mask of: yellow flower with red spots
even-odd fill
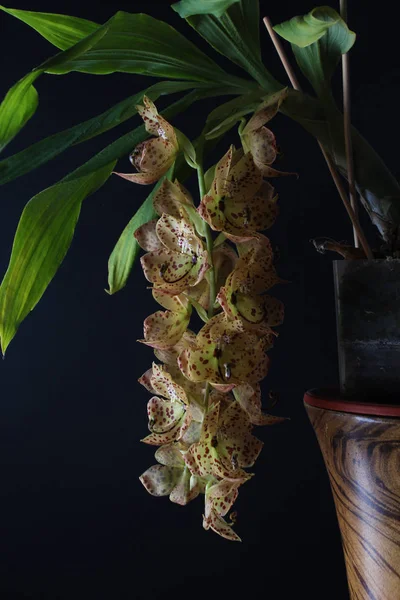
[[[173,127],[159,114],[155,105],[148,96],[143,96],[143,104],[136,107],[145,124],[146,131],[155,136],[137,145],[129,157],[132,164],[136,169],[138,173],[114,173],[132,182],[145,185],[154,183],[160,179],[168,170],[174,162],[179,151],[179,146],[176,134]]]

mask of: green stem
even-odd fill
[[[213,241],[211,233],[211,229],[207,224],[205,233],[208,258],[210,268],[208,272],[210,290],[209,293],[209,302],[208,317],[210,318],[213,316],[216,293],[215,272],[213,262],[212,251],[213,253]],[[206,193],[204,178],[204,171],[202,161],[198,159],[197,170],[200,199],[202,199]]]
[[[216,292],[215,273],[212,254],[213,250],[213,241],[211,233],[211,229],[207,224],[205,233],[208,256],[210,267],[208,274],[209,276],[209,284],[210,288],[209,295],[209,302],[208,317],[212,318],[214,311],[214,305],[216,297]],[[202,161],[202,156],[200,157],[202,151],[202,147],[197,155],[197,170],[200,200],[203,198],[206,193],[204,177],[204,171]],[[211,385],[207,381],[205,392],[204,403],[206,415],[208,408],[209,397],[211,390]]]

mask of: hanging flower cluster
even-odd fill
[[[272,226],[278,214],[277,197],[272,186],[264,177],[279,174],[270,167],[276,155],[275,138],[263,125],[278,109],[281,99],[278,95],[266,111],[265,104],[250,120],[242,132],[245,147],[238,150],[231,146],[215,167],[212,183],[196,208],[188,191],[178,182],[165,178],[152,201],[158,218],[143,225],[135,233],[136,240],[147,253],[140,259],[145,277],[152,285],[153,298],[164,308],[145,318],[143,343],[152,347],[158,361],[138,380],[152,395],[147,406],[149,434],[141,441],[158,447],[155,453],[157,463],[139,477],[148,492],[156,496],[168,496],[172,502],[185,505],[200,494],[205,496],[203,526],[230,540],[241,540],[232,528],[235,518],[225,519],[237,497],[239,487],[253,476],[245,470],[254,465],[263,445],[252,433],[252,426],[276,423],[283,419],[265,414],[261,407],[260,381],[268,374],[269,360],[266,353],[272,346],[277,334],[273,328],[282,323],[284,312],[282,302],[266,293],[280,281],[273,264],[273,254],[269,240],[260,232]],[[151,183],[165,174],[179,149],[173,127],[158,115],[157,108],[145,97],[139,111],[149,132],[157,136],[141,144],[133,152],[134,164],[140,173],[121,176],[138,183]],[[193,307],[204,321],[204,325],[196,334],[189,329]],[[220,234],[217,241],[206,231],[208,227]]]

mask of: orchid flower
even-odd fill
[[[199,442],[192,445],[184,455],[185,462],[193,474],[203,477],[209,475],[223,479],[228,478],[234,480],[246,481],[252,476],[243,469],[253,466],[264,444],[251,433],[252,426],[247,414],[236,400],[214,391],[209,398],[213,402],[204,418],[202,432]]]
[[[217,298],[228,319],[234,319],[238,316],[242,321],[245,328],[267,333],[272,333],[272,327],[282,324],[284,313],[284,304],[278,299],[268,295],[259,295],[251,292],[251,271],[247,268],[243,267],[234,269],[228,277],[224,286],[220,288]],[[279,280],[275,273],[275,270],[271,271],[272,267],[269,268],[271,286]]]
[[[145,319],[144,324],[144,339],[138,340],[142,343],[161,350],[171,347],[177,344],[186,330],[190,320],[191,310],[190,304],[185,296],[181,295],[175,296],[171,296],[161,290],[153,289],[153,295],[157,302],[167,309],[166,311],[158,311]]]
[[[168,179],[164,179],[160,187],[153,198],[153,208],[160,217],[165,213],[179,219],[181,218],[184,210],[190,208],[194,208],[193,200],[190,194],[177,179],[174,183]]]
[[[241,386],[237,386],[233,391],[234,396],[241,407],[246,413],[251,424],[260,426],[265,425],[270,425],[282,422],[285,418],[267,414],[262,411],[260,386],[256,384],[251,385],[247,384],[242,384]]]
[[[155,458],[160,464],[152,466],[143,473],[139,479],[149,493],[155,496],[163,496],[168,495],[171,501],[181,505],[185,505],[199,495],[205,488],[205,484],[197,477],[191,474],[182,457],[182,453],[176,441],[162,446],[155,452]]]
[[[295,173],[289,173],[281,172],[271,167],[277,156],[277,149],[275,137],[272,131],[264,125],[275,116],[278,111],[281,104],[287,96],[287,87],[271,96],[261,104],[240,133],[244,151],[250,153],[253,159],[255,165],[264,177],[274,177],[286,175],[292,175]]]
[[[281,279],[277,274],[273,264],[273,253],[269,239],[259,233],[255,237],[245,243],[238,243],[237,247],[239,254],[239,259],[236,264],[235,269],[238,279],[240,279],[240,290],[242,293],[255,294],[263,293],[278,283],[286,283],[286,280]]]
[[[194,416],[201,419],[202,416],[198,406],[192,407],[184,389],[174,381],[171,375],[161,366],[153,363],[151,376],[146,372],[140,381],[150,391],[158,395],[151,398],[147,405],[150,435],[146,436],[142,441],[152,445],[160,445],[168,443],[174,440],[179,440],[188,428]]]
[[[222,391],[229,391],[235,386],[245,382],[250,383],[256,383],[265,377],[268,371],[269,358],[264,353],[266,342],[262,337],[244,329],[240,319],[227,320],[224,314],[219,314],[212,318],[199,332],[193,345],[185,349],[178,357],[178,364],[184,376],[194,382],[206,381]]]
[[[135,236],[140,246],[149,252],[140,259],[146,279],[152,283],[158,288],[172,295],[177,295],[200,282],[209,268],[207,252],[204,248],[203,243],[188,220],[164,213],[159,220],[149,222],[136,230]]]
[[[277,198],[271,185],[263,180],[261,172],[256,166],[250,152],[243,155],[241,151],[235,151],[232,145],[225,155],[216,165],[214,178],[210,190],[202,199],[198,209],[199,214],[210,226],[214,231],[223,231],[228,238],[235,242],[245,241],[252,238],[255,231],[266,229],[273,224],[278,213]]]
[[[138,172],[133,174],[129,173],[114,173],[132,182],[145,185],[155,183],[165,174],[175,161],[179,148],[177,137],[173,127],[159,114],[155,105],[147,96],[143,96],[143,106],[139,105],[136,107],[144,123],[147,132],[155,136],[137,145],[129,157],[132,164]]]
[[[205,513],[203,516],[203,529],[211,529],[220,536],[231,541],[241,541],[241,539],[223,517],[226,515],[236,500],[238,495],[238,488],[243,482],[239,480],[233,480],[226,479],[212,483],[207,485],[205,493]]]
[[[216,282],[216,290],[220,289],[224,284],[228,276],[234,267],[238,259],[236,252],[231,247],[226,244],[222,244],[213,250],[212,254],[212,258],[214,269],[214,274]],[[197,285],[190,288],[186,293],[189,299],[198,302],[207,311],[209,307],[210,292],[209,291],[209,282],[207,278],[203,278]]]
[[[172,367],[177,367],[178,363],[177,361],[179,356],[183,350],[194,345],[196,337],[195,333],[188,329],[183,333],[183,335],[180,340],[173,346],[166,348],[161,349],[157,348],[154,349],[154,353],[158,360],[163,363],[169,369]]]

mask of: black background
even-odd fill
[[[272,356],[271,371],[263,388],[277,390],[281,398],[275,412],[292,418],[285,425],[256,430],[266,445],[254,469],[256,476],[242,488],[236,507],[242,544],[232,544],[202,529],[202,498],[183,508],[147,494],[137,477],[154,462],[154,449],[139,442],[147,430],[145,408],[149,395],[135,380],[151,365],[152,351],[134,342],[142,335],[142,320],[156,308],[138,264],[125,290],[112,297],[107,295],[107,259],[124,226],[149,191],[112,177],[98,193],[85,201],[71,249],[45,296],[21,327],[0,368],[0,596],[6,600],[28,598],[44,600],[173,598],[179,594],[237,598],[255,592],[274,599],[343,600],[348,598],[342,552],[331,493],[320,453],[301,401],[305,389],[337,381],[337,363],[331,255],[319,256],[308,240],[320,235],[351,241],[351,228],[315,142],[295,123],[278,114],[272,125],[283,155],[276,167],[299,172],[300,179],[286,178],[274,182],[280,195],[281,216],[268,234],[280,251],[279,274],[292,282],[274,291],[286,304],[286,319]],[[350,1],[349,23],[359,36],[352,53],[353,121],[398,176],[398,112],[400,73],[398,65],[396,20],[390,16],[390,2]],[[36,82],[40,97],[38,113],[6,150],[11,154],[41,138],[85,120],[150,84],[151,78],[119,74],[102,77],[74,73],[67,76],[44,76]],[[14,232],[23,207],[31,196],[52,184],[120,135],[140,123],[137,117],[109,133],[66,152],[51,163],[2,188],[0,216],[0,269],[6,270]],[[7,15],[0,14],[1,97],[14,82],[55,51],[29,27]],[[149,14],[167,21],[205,49],[206,45],[169,7],[170,2],[98,2],[94,5],[76,1],[20,1],[17,8],[69,14],[103,22],[118,9]],[[275,24],[314,7],[306,1],[272,3],[261,0],[262,14],[267,12]],[[195,104],[188,113],[173,122],[188,135],[195,137],[216,100]],[[279,80],[287,81],[264,29],[262,35],[264,61]],[[234,138],[234,134],[219,146],[219,155]],[[129,170],[128,159],[120,160],[119,170]],[[163,97],[160,108],[172,100]],[[232,66],[212,55],[231,70]]]

